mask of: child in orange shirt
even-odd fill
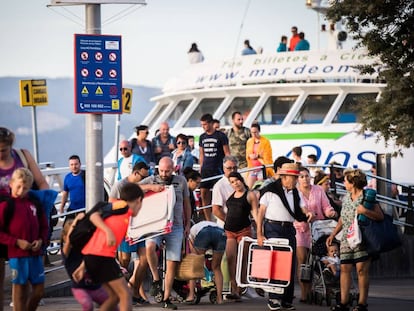
[[[110,310],[114,309],[119,301],[119,311],[128,311],[132,310],[132,301],[131,294],[119,265],[115,260],[117,248],[126,234],[130,218],[137,215],[141,207],[144,194],[140,187],[136,184],[132,183],[127,183],[121,188],[120,195],[121,201],[112,202],[113,209],[124,208],[126,203],[130,209],[124,214],[110,216],[104,220],[100,217],[99,212],[93,213],[90,217],[91,221],[97,228],[92,237],[82,250],[84,257],[84,264],[74,272],[73,276],[75,281],[81,280],[85,272],[85,267],[94,282],[102,285],[109,295],[108,299],[101,305],[101,309],[106,310]]]

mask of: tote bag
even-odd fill
[[[372,255],[390,251],[400,246],[401,246],[402,242],[399,234],[397,226],[393,224],[393,219],[389,214],[384,214],[384,220],[380,221],[375,221],[368,218],[363,221],[359,221],[359,226],[361,230],[363,244],[367,250],[368,254]]]
[[[356,213],[354,219],[351,224],[347,230],[347,235],[346,237],[350,248],[353,249],[354,249],[361,244],[362,240],[362,238],[360,228],[358,222],[357,214]]]

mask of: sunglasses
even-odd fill
[[[184,141],[177,141],[176,144],[179,145],[181,144],[186,145],[186,142]]]
[[[121,148],[118,150],[123,151],[127,151],[129,149],[125,147],[126,148]]]

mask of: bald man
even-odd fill
[[[191,208],[189,196],[189,192],[186,179],[182,176],[177,175],[173,175],[174,166],[171,158],[167,156],[161,158],[158,165],[158,169],[159,175],[149,176],[140,182],[143,186],[151,184],[162,185],[172,185],[175,191],[176,201],[174,207],[174,219],[171,233],[166,234],[152,238],[146,240],[146,252],[149,265],[154,281],[151,287],[150,294],[154,296],[158,295],[162,290],[161,280],[158,271],[158,257],[156,253],[156,247],[165,239],[166,259],[167,264],[166,269],[165,282],[163,300],[163,308],[176,309],[177,307],[169,300],[178,263],[181,261],[181,252],[183,239],[188,236],[190,230]]]
[[[159,134],[152,139],[152,145],[154,149],[155,158],[157,165],[158,163],[162,157],[167,156],[171,158],[172,157],[171,153],[176,147],[176,139],[175,137],[170,135],[169,132],[169,126],[167,122],[161,122],[159,130]]]

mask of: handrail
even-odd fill
[[[407,189],[408,197],[407,201],[377,194],[377,201],[393,208],[394,223],[401,226],[414,227],[414,225],[405,221],[400,220],[400,213],[399,208],[402,212],[402,214],[413,210],[412,195],[414,192],[414,186],[412,185],[397,183],[391,180],[378,176],[367,173],[365,174],[372,178],[376,178],[389,184],[393,184],[402,187],[403,189]],[[69,167],[54,167],[53,162],[46,162],[41,168],[43,175],[49,179],[51,183],[55,182],[61,175],[69,172]],[[266,176],[266,168],[273,168],[272,164],[267,165],[263,165],[251,168],[245,168],[238,171],[242,173],[248,172],[259,169],[263,170],[263,176]],[[331,190],[336,194],[343,195],[347,192],[343,188],[343,184],[338,183],[334,184],[331,184]],[[327,168],[333,169],[334,168],[344,169],[348,168],[338,165],[320,165],[318,164],[314,165],[308,164],[307,167],[317,167],[324,170]],[[70,214],[76,213],[82,210],[76,211],[66,211],[53,216],[52,218],[60,218]],[[114,181],[105,179],[103,183],[106,191],[109,192],[110,188]],[[104,166],[105,169],[112,168],[114,172],[116,171],[117,163],[106,163]],[[207,181],[221,178],[223,174],[215,176],[202,179],[202,181]],[[207,206],[201,206],[196,209],[199,210],[212,207],[209,205]],[[48,248],[49,251],[57,250],[58,246],[53,246]],[[60,196],[59,195],[55,204],[58,207],[60,203]],[[56,189],[56,184],[50,184],[49,186]],[[82,166],[83,170],[86,166]],[[61,229],[59,226],[57,229]]]

